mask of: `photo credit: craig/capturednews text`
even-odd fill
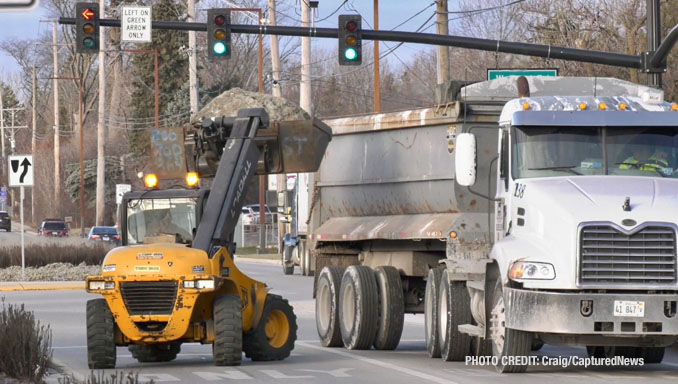
[[[483,366],[494,366],[500,363],[504,366],[509,365],[550,366],[556,366],[566,368],[572,366],[582,367],[599,366],[644,366],[644,358],[633,358],[618,356],[607,358],[572,356],[496,356],[467,356],[465,360],[466,365]]]

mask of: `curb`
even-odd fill
[[[85,290],[85,281],[73,281],[71,282],[6,282],[0,283],[0,292],[25,291],[36,291],[59,290]]]
[[[72,369],[66,364],[60,360],[53,357],[50,360],[49,367],[53,369],[63,376],[69,376],[69,375],[73,377],[80,382],[84,383],[87,382],[86,377],[77,371]],[[56,378],[58,382],[59,378]]]

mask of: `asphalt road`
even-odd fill
[[[663,364],[638,367],[588,367],[532,366],[525,375],[498,375],[491,366],[475,366],[461,362],[447,362],[427,357],[423,335],[423,315],[407,315],[402,341],[396,351],[351,351],[341,348],[322,348],[316,334],[312,293],[312,278],[297,275],[283,276],[280,266],[241,262],[238,266],[252,277],[267,282],[273,291],[289,299],[295,310],[299,326],[298,341],[291,357],[283,361],[267,363],[253,362],[244,357],[242,367],[213,367],[210,345],[184,344],[177,360],[167,363],[139,363],[133,359],[126,348],[118,348],[117,370],[139,372],[141,378],[152,379],[159,383],[168,382],[199,383],[218,381],[234,382],[349,383],[488,383],[500,382],[541,384],[546,380],[551,384],[587,381],[587,383],[624,382],[674,382],[678,374],[678,349],[669,349]],[[96,296],[82,291],[26,291],[0,294],[8,303],[25,303],[27,309],[33,310],[40,321],[49,324],[53,333],[54,360],[79,376],[89,375],[86,358],[85,319],[85,301]],[[535,355],[556,358],[574,356],[585,357],[585,349],[546,346]]]

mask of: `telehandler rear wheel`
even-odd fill
[[[321,271],[317,281],[315,310],[317,331],[323,346],[328,347],[339,347],[343,345],[339,322],[339,297],[341,282],[345,269],[338,266],[326,266]]]
[[[181,349],[181,343],[177,342],[172,343],[149,344],[143,345],[132,345],[128,346],[128,349],[131,353],[133,357],[142,363],[151,362],[166,362],[174,360]]]
[[[213,357],[215,365],[220,366],[233,366],[241,364],[242,356],[242,307],[240,297],[232,294],[215,296],[213,303],[214,341],[212,345]]]
[[[88,365],[90,369],[107,369],[115,367],[116,361],[115,328],[116,327],[114,318],[104,298],[88,300],[86,308],[87,338],[87,347]]]
[[[261,319],[256,329],[244,335],[243,348],[245,355],[255,361],[268,361],[281,360],[288,357],[293,349],[296,338],[297,328],[296,317],[288,301],[277,295],[268,294],[265,303]]]
[[[425,338],[428,355],[432,358],[441,358],[439,339],[439,324],[438,303],[439,289],[442,273],[442,268],[437,267],[429,270],[425,291]]]
[[[533,337],[533,333],[507,328],[506,325],[506,309],[503,294],[503,286],[500,278],[498,279],[495,286],[492,303],[490,325],[490,331],[493,342],[493,354],[497,359],[496,370],[501,373],[520,373],[525,372],[527,368],[527,364],[504,364],[505,359],[520,356],[529,356],[531,351]]]

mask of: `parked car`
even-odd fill
[[[0,211],[0,229],[4,229],[7,232],[11,232],[11,219],[8,214],[8,213],[4,211]]]
[[[120,235],[115,227],[101,226],[95,226],[90,229],[88,236],[88,240],[92,241],[96,241],[109,242],[115,244],[120,244]]]
[[[255,225],[259,224],[259,211],[260,207],[259,204],[251,204],[243,207],[242,210],[242,215],[243,225]],[[265,206],[265,224],[273,224],[273,215],[267,206]]]
[[[49,237],[68,237],[69,233],[68,229],[64,221],[60,219],[45,219],[41,224],[38,230],[38,235]]]

